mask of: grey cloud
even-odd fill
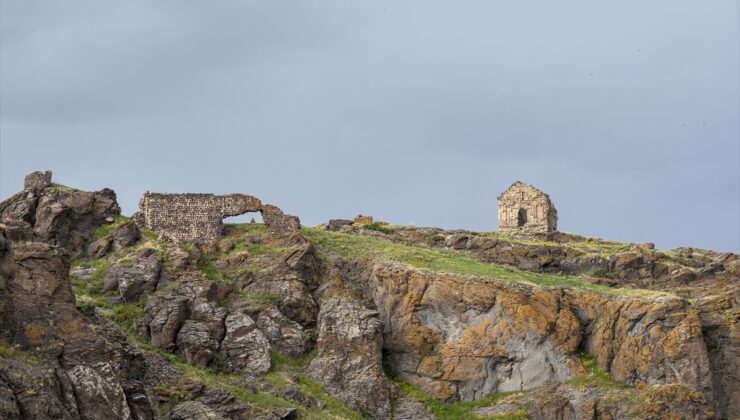
[[[0,196],[5,197],[21,187],[23,174],[34,169],[53,169],[59,181],[85,188],[114,187],[126,213],[131,213],[144,190],[248,192],[278,204],[311,224],[364,211],[391,222],[488,230],[496,229],[496,195],[517,178],[532,183],[550,193],[558,206],[563,230],[628,241],[655,241],[660,247],[695,246],[737,251],[740,246],[740,115],[738,3],[730,0],[703,4],[689,1],[623,2],[607,5],[584,1],[538,4],[527,2],[374,2],[362,4],[334,1],[121,2],[83,1],[71,3],[34,1],[3,2],[0,17]]]

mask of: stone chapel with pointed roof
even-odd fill
[[[519,230],[537,233],[549,233],[557,230],[557,211],[548,194],[543,192],[531,185],[516,180],[511,186],[498,196],[498,217],[500,230]]]

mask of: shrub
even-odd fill
[[[378,222],[375,222],[362,226],[366,229],[380,232],[385,234],[389,234],[393,231],[385,226],[385,225]]]

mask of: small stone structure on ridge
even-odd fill
[[[373,217],[371,216],[364,215],[360,214],[355,217],[353,221],[354,225],[358,226],[362,226],[366,225],[374,223],[373,222]]]
[[[287,236],[300,233],[300,222],[298,217],[284,214],[277,206],[262,204],[258,198],[244,194],[223,195],[182,193],[175,194],[146,192],[139,203],[140,211],[132,216],[139,226],[154,231],[163,239],[176,243],[191,241],[202,244],[216,242],[222,235],[224,218],[251,212],[260,212],[269,234],[276,236]]]
[[[500,230],[521,230],[536,233],[549,233],[557,230],[557,211],[550,199],[549,195],[530,185],[518,181],[513,184],[498,197],[498,217]]]
[[[52,171],[36,171],[30,173],[25,177],[24,182],[24,190],[40,191],[50,186],[52,182]]]

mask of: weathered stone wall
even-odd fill
[[[300,220],[295,216],[286,215],[278,208],[271,205],[263,205],[258,198],[243,194],[234,194],[219,196],[212,194],[194,194],[190,193],[174,194],[147,192],[139,203],[140,211],[133,216],[136,223],[159,234],[163,239],[178,243],[185,241],[208,243],[218,240],[222,234],[224,218],[251,212],[261,212],[269,233],[276,235],[288,235],[300,232]]]
[[[499,207],[498,206],[499,229],[504,230],[522,230],[539,233],[549,233],[557,230],[557,210],[550,200],[549,196],[533,186],[517,181],[498,197]]]
[[[273,235],[281,235],[294,233],[298,233],[300,230],[300,219],[296,216],[286,215],[278,207],[271,205],[263,205],[261,211],[263,219],[269,233]]]
[[[29,173],[25,178],[24,183],[24,190],[40,191],[51,185],[52,173],[51,171],[37,171]]]

